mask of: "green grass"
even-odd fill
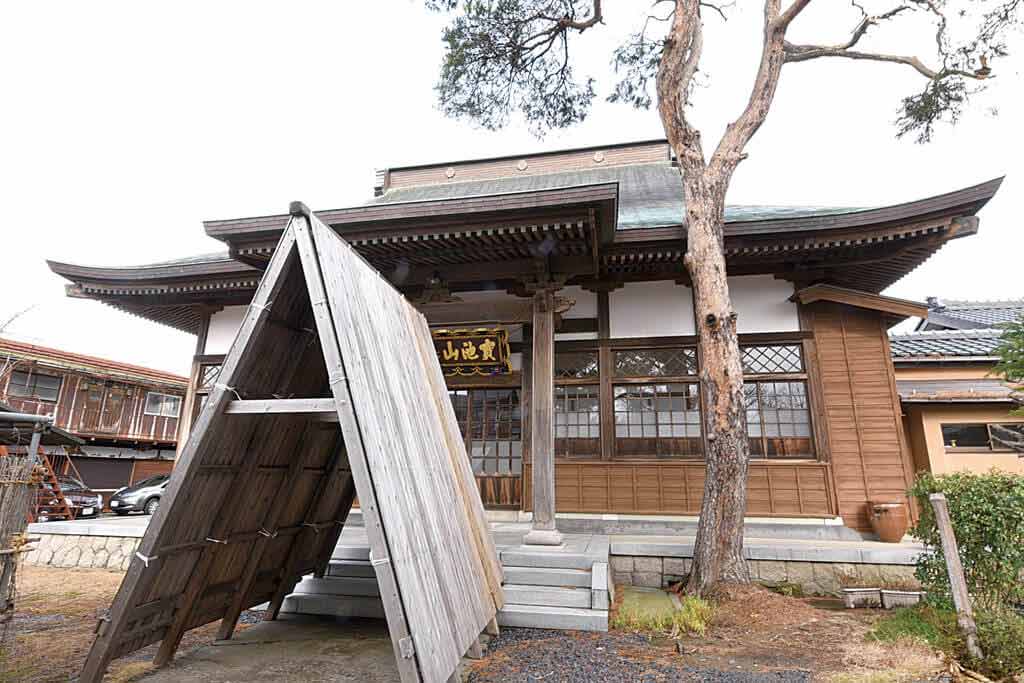
[[[897,609],[891,614],[881,618],[867,635],[868,640],[891,643],[907,638],[918,640],[945,652],[954,652],[960,647],[955,613],[921,605],[913,607]]]
[[[704,636],[713,615],[713,608],[710,602],[698,597],[690,596],[681,596],[681,608],[657,611],[637,609],[627,604],[620,606],[613,616],[610,624],[614,629],[636,631],[684,633]]]

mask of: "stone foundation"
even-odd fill
[[[916,584],[914,565],[894,564],[841,563],[780,560],[748,560],[752,575],[758,582],[770,585],[786,583],[799,585],[805,593],[819,595],[838,595],[843,581],[858,581],[877,582],[881,584]],[[688,575],[692,560],[685,558],[638,556],[613,556],[610,559],[614,584],[642,587],[662,588],[681,581]]]
[[[40,534],[32,533],[31,536],[39,538],[32,550],[25,555],[25,563],[29,565],[62,567],[97,568],[119,571],[126,571],[142,538],[135,537],[55,534]]]

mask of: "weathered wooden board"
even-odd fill
[[[492,545],[486,564],[478,530],[484,513],[469,468],[455,467],[455,457],[468,464],[462,440],[451,438],[458,429],[453,412],[438,401],[434,382],[440,373],[432,343],[425,349],[419,339],[427,325],[424,318],[374,269],[326,226],[314,218],[308,231],[300,224],[302,217],[293,220],[309,286],[316,306],[315,282],[308,281],[313,272],[306,255],[311,242],[319,264],[332,324],[340,352],[344,382],[332,375],[331,381],[352,459],[354,438],[361,440],[376,500],[373,510],[364,498],[359,472],[353,467],[379,581],[393,574],[423,680],[445,682],[496,612],[501,589],[488,578],[501,578],[489,564],[498,562]],[[344,411],[353,407],[359,435],[347,433]],[[325,316],[316,319],[325,348],[331,335]],[[373,534],[381,531],[386,541],[386,559],[378,554]],[[389,622],[397,606],[384,595]]]
[[[105,620],[101,624],[80,679],[85,683],[99,681],[110,660],[160,640],[157,665],[170,660],[186,630],[221,619],[220,637],[230,637],[241,610],[269,600],[271,618],[302,575],[323,570],[354,500],[358,494],[402,681],[446,681],[502,604],[500,565],[487,529],[481,504],[424,319],[341,239],[303,210],[295,215],[277,248],[211,394],[183,450],[160,509],[152,521]]]

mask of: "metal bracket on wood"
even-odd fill
[[[399,642],[399,649],[403,658],[412,658],[415,653],[415,647],[411,637],[404,637]]]

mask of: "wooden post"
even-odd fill
[[[531,531],[522,539],[525,544],[550,546],[562,544],[562,535],[556,530],[555,515],[554,450],[554,381],[554,295],[551,289],[545,288],[536,292],[533,298],[532,375],[530,405],[531,416],[532,500],[533,519]]]
[[[964,576],[961,560],[959,556],[957,543],[948,512],[947,501],[943,493],[933,493],[928,497],[934,510],[946,565],[953,599],[957,614],[958,625],[965,636],[968,651],[975,659],[981,659],[983,654],[978,643],[976,625],[974,620],[971,601]]]

